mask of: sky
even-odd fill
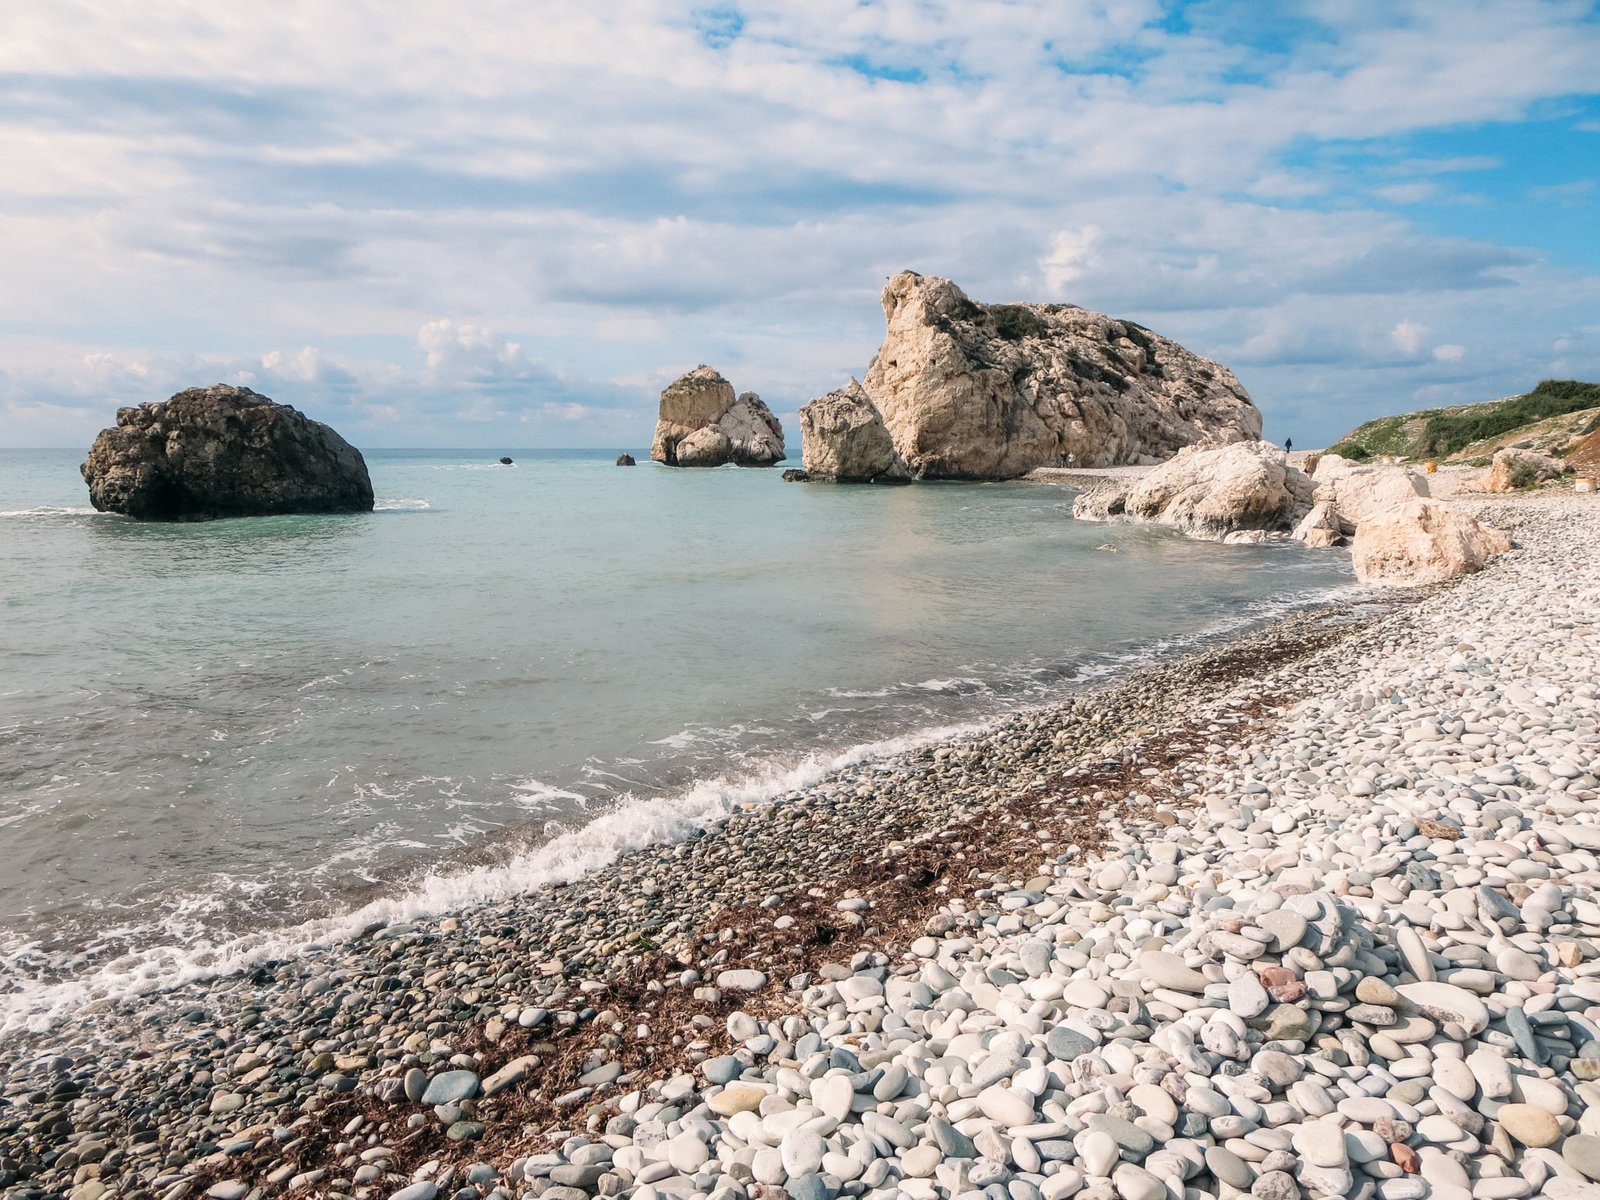
[[[953,278],[976,300],[1068,302],[1135,320],[1233,368],[1264,412],[1267,437],[1314,447],[1375,415],[1521,393],[1543,377],[1600,379],[1600,15],[1596,4],[1549,0],[1291,0],[1271,5],[1231,0],[829,0],[692,3],[387,0],[6,0],[0,27],[0,446],[86,446],[120,406],[219,381],[246,385],[330,423],[359,447],[647,447],[662,386],[704,362],[779,411],[798,459],[797,407],[863,373],[883,336],[882,283],[902,268]]]

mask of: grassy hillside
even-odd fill
[[[1382,418],[1363,424],[1328,449],[1358,461],[1389,454],[1416,459],[1451,457],[1471,447],[1508,444],[1509,435],[1554,418],[1600,407],[1600,384],[1568,380],[1544,380],[1528,394],[1477,404],[1428,410]]]

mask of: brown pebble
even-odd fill
[[[1403,1143],[1395,1143],[1390,1146],[1392,1160],[1397,1166],[1407,1173],[1416,1174],[1420,1169],[1420,1156],[1414,1149]]]

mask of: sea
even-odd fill
[[[951,736],[1354,589],[1347,556],[1287,546],[1227,546],[1191,541],[1161,528],[1075,522],[1070,489],[1025,483],[834,486],[785,484],[777,470],[663,468],[633,447],[639,466],[619,469],[616,446],[601,450],[373,450],[366,455],[378,498],[374,513],[149,525],[92,510],[74,450],[0,450],[0,1031],[45,1027],[92,1004],[278,959],[384,921],[420,919],[585,875],[628,848],[684,836],[742,805],[772,802],[835,771]]]

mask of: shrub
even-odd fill
[[[1327,449],[1327,453],[1336,455],[1356,461],[1365,461],[1372,457],[1371,453],[1365,446],[1355,442],[1344,440],[1336,443]]]
[[[1423,451],[1430,455],[1448,455],[1474,442],[1503,435],[1526,425],[1567,413],[1600,406],[1600,384],[1569,380],[1562,381],[1544,380],[1529,393],[1500,402],[1476,406],[1457,413],[1437,413],[1428,417],[1423,432]]]
[[[990,305],[988,311],[994,322],[997,334],[1006,341],[1018,341],[1031,336],[1040,336],[1045,332],[1046,324],[1040,316],[1025,306],[1013,304]]]

